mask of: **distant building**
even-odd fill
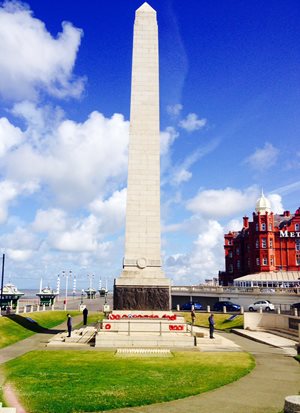
[[[250,274],[273,272],[300,272],[300,208],[293,214],[287,211],[280,215],[271,212],[270,202],[262,193],[261,197],[257,200],[252,222],[246,215],[243,219],[243,228],[237,232],[230,232],[224,235],[225,263],[225,271],[219,273],[219,283],[223,285],[231,285],[235,279]]]

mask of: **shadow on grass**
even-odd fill
[[[51,329],[45,328],[41,326],[34,320],[29,317],[25,317],[18,315],[10,315],[8,316],[4,316],[28,330],[32,331],[36,333],[51,334],[57,334],[62,332],[65,331],[64,329],[60,330],[56,329]]]

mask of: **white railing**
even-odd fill
[[[300,295],[300,287],[260,287],[256,286],[252,287],[240,287],[230,286],[226,287],[220,286],[204,286],[201,285],[197,286],[171,286],[171,293],[177,293],[175,292],[186,293],[200,292],[203,293],[226,293],[224,294],[230,293],[230,294],[234,293],[241,294],[245,293],[262,294],[268,294],[273,295],[279,294]]]

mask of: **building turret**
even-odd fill
[[[262,190],[261,197],[257,200],[255,209],[257,214],[259,213],[262,215],[264,215],[271,212],[271,205],[269,200],[264,196],[263,192]]]

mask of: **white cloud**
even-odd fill
[[[7,118],[0,118],[0,157],[5,156],[6,152],[21,143],[24,137],[22,132],[20,128],[16,127],[9,122]]]
[[[175,140],[179,135],[175,128],[171,127],[167,127],[165,130],[160,133],[160,153],[162,157],[168,153],[171,146]]]
[[[54,122],[54,130],[47,124],[44,128],[49,131],[45,137],[37,133],[34,139],[30,139],[33,127],[29,120],[29,126],[25,133],[28,137],[27,142],[7,154],[3,164],[7,175],[12,180],[22,183],[30,181],[39,182],[55,198],[60,205],[76,206],[85,205],[93,200],[98,194],[103,194],[115,184],[123,183],[126,176],[127,168],[128,131],[129,123],[119,114],[115,114],[110,118],[105,118],[101,113],[93,112],[85,122],[79,123],[69,120],[57,121],[58,127]],[[38,123],[44,125],[45,117],[40,116]],[[38,119],[36,111],[33,119]],[[28,112],[33,113],[29,111],[22,111],[23,115]]]
[[[13,202],[20,194],[33,193],[37,188],[35,184],[31,182],[27,182],[26,184],[20,185],[18,183],[8,180],[0,181],[0,223],[4,223],[7,218],[8,214],[8,209],[11,202]]]
[[[259,148],[255,150],[255,152],[245,159],[243,163],[248,165],[253,169],[262,171],[267,169],[271,167],[276,164],[278,158],[279,152],[279,150],[270,143],[266,142],[263,148]]]
[[[51,231],[49,232],[63,231],[66,227],[66,215],[65,211],[55,208],[47,210],[38,210],[34,221],[32,225],[33,230],[39,232],[46,232]]]
[[[215,220],[198,220],[198,234],[190,253],[177,253],[167,257],[165,261],[166,272],[173,275],[172,276],[176,284],[198,284],[202,282],[207,278],[217,277],[218,271],[224,267],[224,254],[223,250],[224,228]]]
[[[0,8],[0,57],[0,94],[5,98],[17,100],[36,98],[40,90],[45,90],[52,95],[59,97],[73,96],[78,97],[83,89],[83,79],[75,78],[72,73],[82,34],[81,30],[73,27],[71,23],[63,22],[63,31],[54,38],[47,30],[43,22],[33,16],[29,8],[19,1],[5,1]]]
[[[33,254],[39,250],[41,243],[41,241],[37,238],[35,234],[31,232],[28,228],[22,227],[16,227],[13,232],[5,234],[0,237],[0,243],[4,248],[6,253],[11,260],[20,262],[28,260]]]
[[[125,223],[126,205],[127,189],[125,187],[123,190],[114,192],[109,199],[103,201],[102,199],[97,199],[90,204],[90,209],[101,221],[101,231],[108,232],[112,233],[118,231],[124,227]]]
[[[278,214],[282,214],[284,212],[284,208],[282,204],[282,198],[279,194],[275,193],[274,193],[267,195],[267,197],[271,204],[271,209],[274,213]]]
[[[190,180],[192,176],[192,173],[184,168],[183,168],[176,171],[175,172],[173,176],[172,182],[176,185],[178,185],[184,182],[186,182]]]
[[[257,187],[253,186],[243,191],[228,187],[224,189],[218,190],[213,189],[200,191],[195,197],[187,201],[187,209],[195,213],[210,217],[223,217],[237,214],[238,213],[244,213],[250,208],[255,205],[259,193]]]
[[[192,177],[192,173],[189,169],[202,158],[213,151],[217,147],[219,143],[219,139],[214,139],[207,144],[199,148],[195,151],[191,153],[184,159],[182,163],[172,168],[169,168],[169,172],[170,176],[168,179],[173,185],[180,185],[181,183],[189,181]]]
[[[241,230],[243,226],[243,222],[242,218],[238,219],[239,218],[235,218],[231,220],[225,225],[224,230],[226,233],[230,231],[239,231]]]
[[[6,251],[7,257],[14,261],[18,261],[23,262],[29,260],[32,256],[34,251],[26,249],[25,250],[13,249],[8,248]]]
[[[26,128],[26,140],[34,147],[42,149],[47,139],[51,139],[52,133],[58,128],[64,117],[64,111],[59,107],[54,108],[48,105],[39,106],[29,101],[22,101],[14,105],[11,111],[13,115],[20,118],[24,121]]]
[[[51,235],[50,240],[51,246],[55,248],[62,251],[79,252],[89,252],[96,251],[98,244],[98,236],[99,222],[95,216],[91,215],[90,216],[73,225],[73,227],[65,231],[61,232],[56,232]]]
[[[178,116],[182,110],[183,109],[183,105],[179,103],[178,103],[174,105],[168,105],[167,107],[167,111],[169,115],[174,116]]]
[[[182,120],[179,122],[179,126],[189,132],[193,132],[194,131],[202,128],[206,125],[207,121],[205,118],[201,119],[199,119],[197,114],[193,113],[189,113],[186,118]]]

